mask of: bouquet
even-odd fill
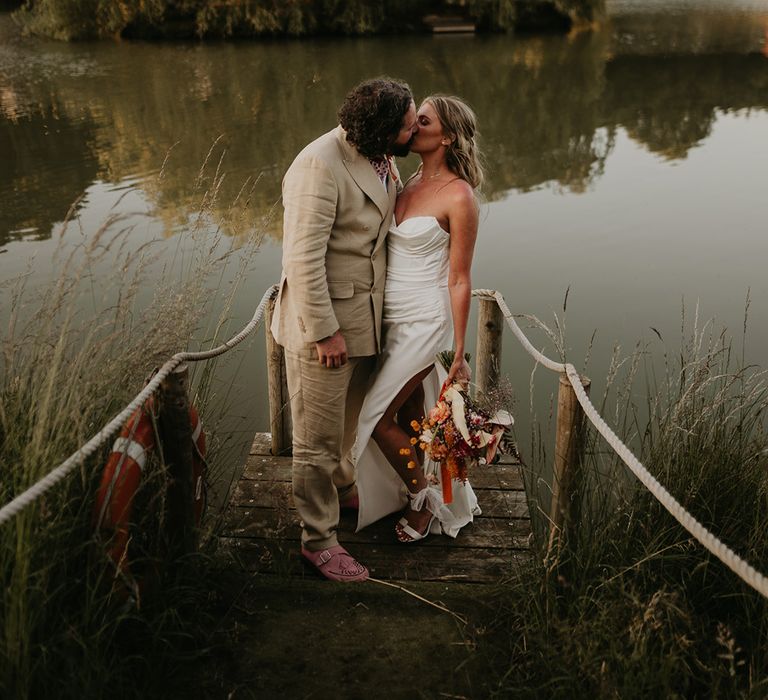
[[[505,432],[514,422],[510,413],[503,409],[491,411],[483,408],[469,396],[468,386],[461,382],[453,382],[449,385],[444,384],[435,406],[430,409],[420,424],[415,420],[412,425],[419,433],[419,442],[426,455],[440,465],[444,503],[452,502],[451,480],[455,477],[465,482],[470,466],[490,464],[494,460]],[[437,357],[447,372],[453,361],[453,351],[443,351]]]

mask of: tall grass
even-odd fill
[[[127,217],[113,213],[95,233],[71,235],[79,223],[76,216],[67,218],[57,255],[58,279],[34,289],[27,275],[6,283],[3,293],[10,301],[9,328],[2,338],[2,375],[0,379],[0,501],[4,504],[69,456],[137,393],[151,369],[189,345],[212,345],[226,328],[226,317],[243,274],[238,274],[226,293],[219,293],[224,268],[231,264],[231,250],[211,219],[220,171],[210,180],[201,177],[201,188],[210,184],[197,217],[184,236],[177,236],[178,254],[175,263],[163,263],[149,243],[138,253],[129,239],[134,231]],[[110,449],[108,444],[73,474],[0,529],[0,569],[4,583],[0,601],[0,696],[22,699],[36,697],[145,697],[163,694],[184,662],[205,651],[197,647],[204,622],[196,612],[207,595],[205,569],[195,557],[182,565],[195,574],[179,578],[160,578],[152,594],[137,602],[114,591],[112,567],[91,527],[91,512],[101,467]],[[216,423],[208,409],[211,368],[196,375],[194,398],[208,430]],[[165,480],[162,463],[149,467],[142,491],[146,504],[161,499]],[[213,301],[222,315],[211,330],[199,329],[200,319],[213,312]],[[156,511],[141,526],[151,544],[159,515]],[[214,470],[222,468],[215,438],[208,456]],[[255,248],[253,240],[239,257],[241,266]],[[162,551],[156,546],[143,549],[150,558]]]
[[[677,697],[765,697],[768,692],[768,603],[699,545],[627,471],[601,437],[589,431],[578,519],[567,529],[563,549],[547,556],[542,544],[531,567],[504,588],[501,603],[509,644],[510,665],[498,688],[503,697],[620,698]],[[744,558],[765,572],[768,559],[768,441],[764,432],[768,395],[766,370],[744,364],[743,343],[738,351],[725,330],[684,318],[680,348],[639,348],[626,358],[615,355],[602,399],[594,402],[648,468],[693,515]],[[548,451],[539,445],[534,472],[544,470]]]

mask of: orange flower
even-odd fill
[[[409,461],[407,464],[407,468],[409,469],[413,469],[417,466],[416,465],[415,461]]]
[[[418,441],[416,437],[412,437],[411,439],[410,437],[410,443],[411,445],[415,445]]]
[[[410,424],[411,426],[414,430],[418,430],[420,429],[420,425],[418,421],[414,420],[412,420]]]
[[[399,454],[402,455],[409,455],[411,450],[408,448],[402,448],[399,450]]]

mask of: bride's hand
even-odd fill
[[[452,383],[457,382],[467,385],[471,378],[471,369],[463,356],[457,354],[449,370],[446,382],[446,386],[450,386]]]

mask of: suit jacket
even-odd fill
[[[271,329],[277,342],[295,352],[312,349],[315,342],[342,330],[350,357],[378,354],[381,346],[381,324],[386,267],[386,248],[384,244],[393,214],[397,185],[389,177],[386,189],[368,160],[346,141],[344,130],[340,126],[315,140],[300,152],[286,173],[283,182],[284,225],[283,230],[283,269]]]

